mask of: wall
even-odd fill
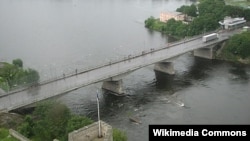
[[[91,141],[98,137],[98,122],[96,122],[88,126],[83,127],[70,133],[69,132],[69,136],[68,141]],[[113,141],[113,137],[112,126],[111,126],[106,123],[102,121],[101,120],[102,133],[103,137],[100,139],[98,140],[107,141]]]

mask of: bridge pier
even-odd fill
[[[122,80],[117,80],[119,81],[104,81],[102,86],[102,90],[103,89],[113,92],[118,95],[123,95],[124,94],[122,84]]]
[[[208,59],[214,59],[215,57],[214,47],[215,45],[212,46],[203,48],[202,48],[194,50],[193,53],[194,56]]]
[[[159,62],[155,64],[154,69],[156,71],[157,71],[171,75],[174,75],[175,73],[174,67],[172,62]]]

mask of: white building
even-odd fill
[[[223,28],[224,29],[230,29],[238,27],[242,27],[246,22],[246,19],[245,21],[244,17],[233,18],[229,17],[225,17],[224,20],[225,21],[219,21],[219,23]]]

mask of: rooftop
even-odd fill
[[[244,23],[247,21],[243,18],[245,17],[240,17],[234,18],[230,17],[226,17],[225,16],[224,21],[220,21],[218,22],[222,25],[230,25],[231,26],[243,23]]]

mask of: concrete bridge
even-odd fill
[[[213,59],[214,47],[219,43],[223,42],[227,39],[234,34],[239,32],[239,30],[234,30],[232,31],[228,31],[220,32],[218,40],[213,40],[206,43],[202,42],[202,35],[186,39],[173,43],[168,44],[165,47],[152,49],[138,53],[139,54],[133,56],[129,55],[123,59],[111,62],[85,70],[77,70],[69,74],[62,75],[62,77],[51,80],[45,81],[32,86],[19,89],[0,96],[0,111],[9,111],[43,100],[65,93],[69,92],[88,85],[100,82],[103,82],[102,88],[113,92],[119,95],[123,95],[122,84],[122,78],[128,74],[136,70],[149,65],[155,64],[155,70],[158,71],[170,74],[171,75],[175,73],[173,65],[170,60],[187,52],[193,51],[194,55],[197,56],[206,58]]]

